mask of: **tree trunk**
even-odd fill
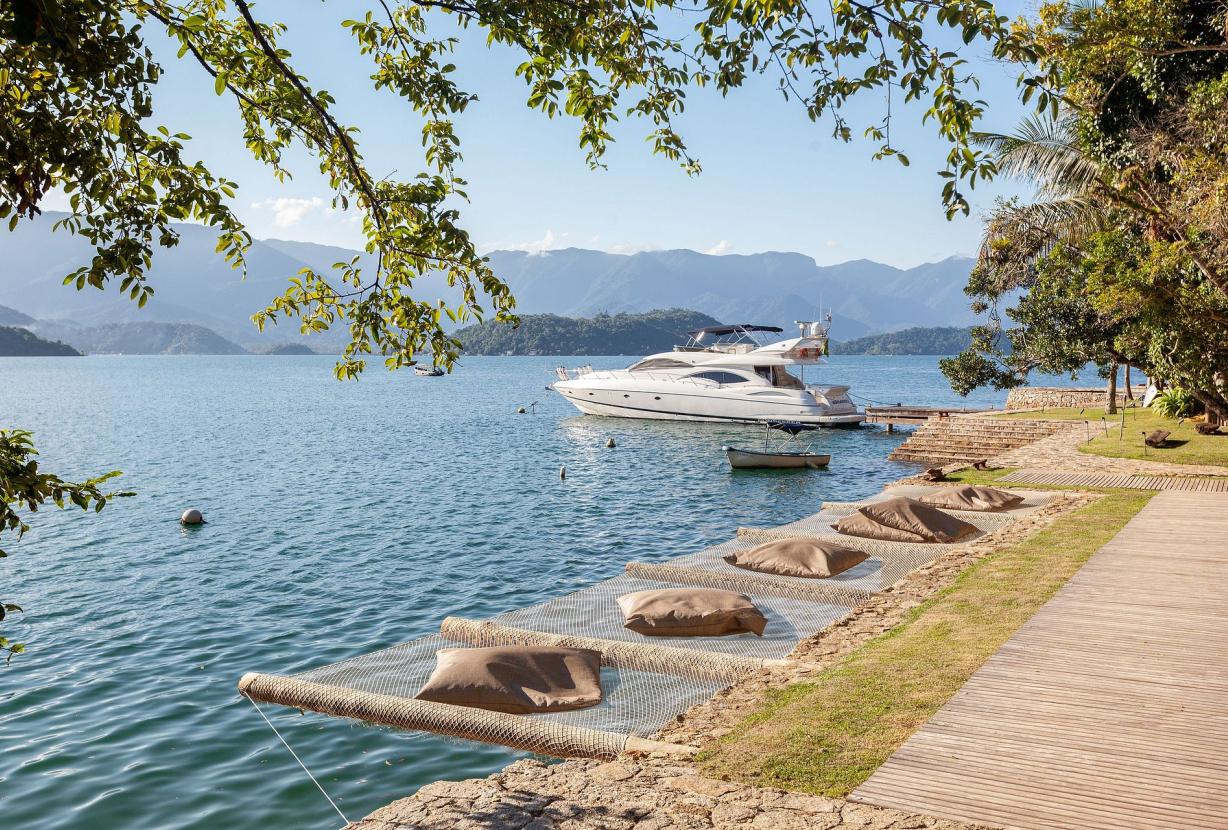
[[[1114,415],[1117,411],[1116,398],[1117,400],[1117,375],[1118,365],[1116,361],[1109,363],[1109,372],[1105,407],[1107,415]]]
[[[1228,401],[1221,395],[1215,392],[1195,391],[1191,393],[1193,397],[1203,404],[1207,414],[1208,422],[1214,424],[1221,424],[1228,423]]]
[[[1132,391],[1131,374],[1131,364],[1126,362],[1125,367],[1124,381],[1125,383],[1125,400],[1130,401],[1134,401],[1134,396]]]

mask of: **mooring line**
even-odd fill
[[[346,825],[351,824],[344,814],[297,754],[260,708],[254,699],[247,697],[249,701],[292,756],[324,796]]]

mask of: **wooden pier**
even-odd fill
[[[854,801],[1013,830],[1202,830],[1228,827],[1228,724],[1223,701],[1228,688],[1228,591],[1223,580],[1228,573],[1228,495],[1169,491],[1158,494],[1071,579],[1069,583],[976,672],[963,688],[849,797]]]
[[[898,405],[889,405],[869,406],[865,408],[866,423],[877,423],[886,424],[888,432],[892,432],[895,426],[918,426],[925,423],[931,418],[948,418],[955,415],[973,414],[992,410],[972,408],[912,406]]]

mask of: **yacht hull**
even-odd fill
[[[636,388],[602,387],[583,380],[557,382],[552,387],[584,414],[611,417],[660,420],[760,423],[768,419],[829,426],[856,427],[864,421],[864,415],[858,412],[837,414],[829,412],[806,393],[780,390],[772,395],[735,397],[729,394],[705,394],[701,388],[680,392],[667,388]],[[666,383],[665,387],[679,385]]]

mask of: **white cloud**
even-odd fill
[[[533,254],[539,254],[562,247],[562,242],[570,236],[566,232],[557,236],[552,229],[547,229],[541,239],[522,242],[509,245],[499,245],[494,247],[510,250],[523,251]]]
[[[838,244],[836,240],[832,239],[829,239],[824,242],[826,248],[835,248]]]
[[[703,252],[710,255],[723,255],[729,253],[734,247],[732,243],[727,240],[722,239],[715,245]]]
[[[313,197],[308,199],[291,197],[267,198],[264,200],[250,204],[252,208],[270,210],[274,211],[274,222],[277,227],[286,228],[294,226],[300,222],[309,214],[317,210],[324,209],[326,213],[332,213],[331,208],[326,208],[326,203],[321,197]]]

